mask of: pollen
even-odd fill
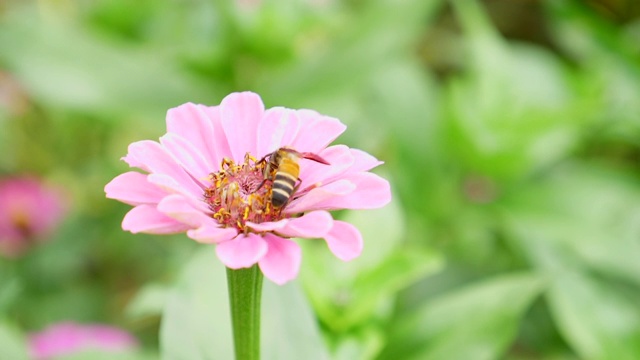
[[[221,163],[220,170],[209,175],[210,186],[204,190],[204,199],[211,211],[210,216],[224,227],[235,227],[241,232],[249,232],[245,222],[259,223],[279,220],[285,217],[279,210],[273,208],[270,201],[272,192],[272,182],[265,179],[265,170],[268,161],[258,160],[247,152],[242,163],[236,164],[233,160],[225,158]],[[273,178],[273,170],[266,170],[271,171],[266,178]]]

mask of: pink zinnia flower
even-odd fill
[[[278,107],[266,110],[259,96],[250,92],[229,94],[218,107],[188,103],[167,111],[167,134],[160,138],[160,142],[144,141],[132,143],[123,161],[146,172],[127,172],[113,179],[105,188],[107,196],[134,206],[125,216],[122,226],[127,231],[160,234],[183,232],[198,242],[215,244],[218,257],[228,267],[234,269],[250,267],[257,263],[265,276],[279,285],[296,278],[301,260],[301,248],[289,238],[324,238],[335,256],[347,262],[360,254],[363,246],[360,232],[351,224],[333,219],[328,210],[378,208],[390,202],[390,187],[387,181],[368,171],[382,163],[369,154],[343,145],[327,146],[347,128],[339,120],[308,110],[295,110]],[[284,206],[276,207],[270,202],[277,169],[284,171],[285,166],[278,167],[273,153],[284,147],[298,158],[299,172],[292,194]]]
[[[36,242],[46,239],[59,224],[63,216],[63,204],[59,195],[55,190],[46,187],[39,181],[33,178],[8,178],[0,180],[0,253],[11,257],[20,255]]]
[[[51,326],[40,332],[30,334],[28,338],[30,357],[37,360],[45,360],[79,353],[84,351],[95,350],[114,353],[135,349],[138,345],[137,340],[127,332],[117,328],[109,326],[97,324],[88,325],[78,324],[71,322],[63,322]]]

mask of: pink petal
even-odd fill
[[[224,265],[233,269],[245,268],[250,267],[260,260],[267,252],[267,243],[261,236],[251,233],[244,235],[240,235],[232,240],[220,243],[216,247],[216,251],[217,255]]]
[[[351,152],[354,158],[354,164],[349,170],[349,172],[361,172],[368,171],[384,163],[384,162],[380,161],[373,156],[364,151],[357,149],[350,149]]]
[[[360,172],[345,176],[341,181],[346,181],[355,186],[355,190],[348,193],[331,196],[326,196],[319,198],[314,192],[319,192],[324,188],[328,187],[329,185],[312,190],[307,194],[300,198],[300,203],[295,203],[295,209],[287,208],[287,212],[300,211],[320,210],[355,209],[370,209],[382,207],[390,202],[391,198],[390,186],[388,181],[375,174],[366,172]],[[311,195],[315,195],[313,199],[307,200],[305,199]]]
[[[320,238],[324,236],[329,232],[333,225],[333,218],[327,211],[314,211],[304,214],[303,216],[296,218],[291,218],[284,228],[277,230],[278,234],[288,237],[313,238]]]
[[[167,175],[163,174],[154,174],[156,173],[147,175],[147,181],[170,194],[176,193],[187,197],[201,199],[204,192],[205,184],[201,184],[195,185],[200,187],[201,191],[196,195],[186,189],[182,186],[173,178]]]
[[[206,243],[229,240],[238,233],[233,229],[225,229],[219,228],[213,219],[206,215],[207,207],[203,202],[188,198],[180,195],[175,194],[167,196],[161,200],[157,207],[158,211],[177,221],[187,225],[186,228],[198,228],[190,230],[191,237],[198,241]]]
[[[323,237],[333,226],[333,219],[329,213],[325,211],[315,211],[304,214],[300,217],[280,220],[276,222],[271,222],[257,223],[247,222],[246,225],[256,232],[273,232],[286,237],[317,238]]]
[[[268,250],[266,254],[259,262],[260,268],[265,276],[275,283],[281,285],[293,279],[297,276],[300,267],[301,259],[301,250],[297,243],[279,237],[271,234],[265,234],[264,238],[268,244]]]
[[[341,134],[347,128],[338,119],[322,115],[312,110],[301,109],[296,111],[301,123],[300,131],[290,146],[301,152],[319,152],[327,146]]]
[[[354,158],[349,148],[343,145],[332,146],[317,154],[328,161],[330,165],[323,164],[309,160],[301,161],[300,178],[302,181],[298,194],[303,193],[311,186],[318,185],[332,181],[341,174],[348,170],[354,163]]]
[[[136,172],[128,172],[120,175],[115,178],[105,186],[106,198],[115,199],[133,206],[143,204],[158,203],[163,197],[167,195],[165,191],[147,181],[147,175]]]
[[[225,97],[222,101],[220,106],[222,127],[223,127],[230,147],[232,158],[237,162],[241,162],[244,158],[246,151],[256,155],[257,135],[257,129],[264,112],[264,106],[261,99],[257,94],[249,92],[243,92],[241,93],[233,93]]]
[[[204,149],[197,149],[194,145],[184,138],[174,133],[169,133],[159,138],[162,145],[171,156],[189,173],[196,179],[203,179],[205,182],[209,175],[213,170],[213,164],[203,155],[202,150]]]
[[[154,206],[148,205],[138,205],[129,211],[125,216],[122,223],[122,229],[134,233],[167,234],[177,233],[185,231],[190,227],[173,219],[158,211]]]
[[[330,250],[336,257],[344,261],[349,261],[357,257],[361,254],[363,247],[363,239],[358,229],[351,224],[341,221],[335,220],[332,229],[324,237]]]
[[[191,103],[187,103],[168,111],[166,120],[167,124],[167,134],[177,134],[191,144],[203,154],[205,158],[213,162],[218,159],[217,150],[214,145],[215,143],[226,139],[221,130],[219,135],[214,131],[214,127],[212,119],[206,111],[204,106]],[[217,166],[218,161],[215,162]]]
[[[197,241],[197,242],[209,244],[225,242],[231,240],[238,235],[238,231],[234,228],[223,228],[216,226],[211,223],[207,223],[196,229],[191,229],[187,231],[187,236],[192,239]]]
[[[220,170],[220,164],[225,157],[230,157],[231,153],[230,147],[222,125],[220,106],[213,106],[209,107],[202,105],[198,105],[198,108],[206,114],[211,121],[215,138],[205,139],[211,147],[214,154],[212,161],[214,168],[211,172]]]
[[[197,186],[195,182],[191,179],[180,165],[164,150],[160,144],[153,141],[146,140],[133,143],[129,145],[129,151],[124,160],[131,165],[134,164],[142,164],[142,168],[150,172],[167,175],[176,180],[181,187],[195,196],[200,196],[202,193],[201,188]]]
[[[255,223],[248,221],[245,224],[253,230],[259,232],[277,231],[285,227],[290,220],[288,219],[284,219],[274,222]]]
[[[167,196],[158,204],[157,209],[160,212],[180,222],[190,225],[190,228],[196,228],[210,222],[216,222],[212,218],[206,215],[203,211],[207,207],[202,201],[200,204],[196,202],[177,194]]]
[[[356,185],[347,180],[339,180],[332,183],[313,189],[304,195],[292,201],[284,210],[286,213],[293,214],[301,212],[305,212],[311,210],[323,210],[330,209],[329,207],[323,208],[324,204],[332,200],[349,194],[356,190]]]
[[[290,145],[300,129],[300,122],[294,110],[279,107],[275,107],[266,111],[258,127],[257,150],[256,157],[262,157],[274,151],[283,146]]]

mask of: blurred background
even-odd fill
[[[132,235],[121,230],[120,223],[129,206],[104,198],[103,185],[128,168],[120,159],[130,142],[164,135],[166,110],[188,101],[216,106],[227,93],[244,89],[260,93],[267,107],[310,108],[341,119],[349,128],[336,142],[363,149],[386,162],[376,171],[391,181],[395,200],[385,209],[337,214],[360,227],[366,244],[363,256],[347,264],[335,259],[321,242],[306,241],[300,278],[282,289],[266,281],[263,308],[263,359],[640,359],[640,2],[633,0],[379,0],[176,0],[160,1],[144,0],[0,0],[0,359],[34,359],[34,336],[58,323],[101,324],[125,331],[136,339],[116,355],[128,359],[232,359],[224,272],[211,249],[180,236]],[[72,357],[93,359],[107,351],[96,345],[93,354]]]

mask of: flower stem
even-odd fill
[[[260,356],[260,309],[263,275],[258,266],[255,265],[250,268],[236,270],[227,268],[227,279],[233,331],[234,336],[235,360],[259,360]]]

